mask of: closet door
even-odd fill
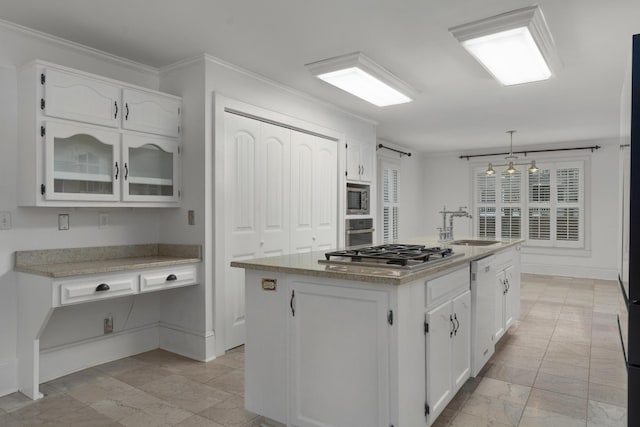
[[[291,138],[291,251],[297,253],[311,252],[317,250],[329,250],[336,247],[337,237],[337,142],[296,131],[292,131]]]
[[[245,287],[244,270],[230,267],[230,261],[281,255],[289,252],[289,188],[288,175],[290,160],[290,133],[288,129],[229,113],[225,113],[226,165],[228,196],[225,208],[228,226],[226,240],[227,255],[225,288],[226,298],[226,310],[225,348],[229,349],[245,343]]]

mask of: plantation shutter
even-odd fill
[[[536,241],[541,244],[545,244],[549,245],[551,242],[551,173],[549,167],[540,166],[539,172],[528,172],[528,239],[531,241]]]
[[[383,213],[382,224],[383,231],[382,232],[383,243],[388,243],[399,239],[398,223],[399,215],[399,165],[391,162],[382,162],[382,209]]]
[[[476,192],[477,196],[476,201],[476,216],[477,233],[479,237],[494,239],[496,238],[496,204],[497,200],[496,195],[497,189],[496,182],[497,180],[495,175],[486,175],[483,169],[477,169],[475,174],[476,182]]]
[[[500,220],[501,238],[506,239],[515,238],[520,238],[521,234],[521,209],[520,205],[521,199],[521,175],[520,171],[510,174],[505,171],[500,175],[501,187],[501,211]]]
[[[556,221],[556,238],[560,245],[573,247],[582,240],[583,207],[582,182],[582,169],[577,165],[568,165],[558,168],[556,172],[557,190]]]

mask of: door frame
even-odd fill
[[[226,181],[227,169],[225,162],[226,151],[224,118],[225,112],[231,112],[277,125],[327,138],[336,140],[338,145],[338,171],[346,170],[345,134],[310,122],[246,103],[214,92],[212,95],[213,103],[212,143],[213,147],[213,175],[212,196],[213,204],[210,217],[213,233],[212,246],[211,250],[213,262],[213,311],[214,355],[217,357],[225,354],[226,301],[225,272],[227,255],[226,244],[228,221],[225,206],[229,186]],[[345,199],[346,177],[339,172],[337,182],[339,196],[337,206],[338,211],[337,242],[339,247],[344,246],[345,208]]]

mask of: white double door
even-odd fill
[[[337,142],[230,113],[225,113],[225,210],[227,221],[225,241],[226,262],[225,283],[226,305],[225,348],[229,349],[245,343],[245,289],[244,270],[230,267],[230,261],[282,255],[294,252],[335,249],[337,241]]]

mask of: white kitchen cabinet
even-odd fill
[[[180,98],[169,95],[140,90],[136,89],[124,88],[122,94],[122,100],[123,110],[121,114],[122,126],[124,129],[155,134],[176,138],[180,135],[181,112],[181,102]]]
[[[145,136],[134,134],[125,134],[122,141],[122,169],[121,173],[122,191],[122,200],[130,201],[178,202],[180,187],[180,159],[179,146],[175,140],[159,137]]]
[[[19,75],[19,129],[18,160],[21,174],[17,182],[19,206],[83,207],[116,206],[179,207],[180,187],[180,158],[179,154],[180,98],[141,88],[95,75],[40,61],[36,61],[22,68]]]
[[[291,137],[291,196],[290,203],[291,215],[291,251],[299,253],[321,250],[328,251],[336,248],[337,240],[337,147],[336,142],[292,130]]]
[[[355,182],[372,182],[373,178],[375,175],[375,149],[373,144],[367,144],[352,140],[349,140],[346,146],[347,156],[347,175],[346,173],[347,180]]]
[[[290,285],[288,295],[290,299],[288,330],[288,342],[289,380],[288,395],[290,403],[288,426],[368,426],[389,427],[389,325],[387,319],[389,304],[388,293],[381,291],[345,288],[318,283],[293,281]],[[349,355],[349,362],[345,362],[345,354]]]
[[[122,113],[122,105],[120,101],[120,87],[97,79],[78,74],[46,67],[41,69],[39,79],[43,90],[40,102],[40,108],[45,116],[111,127],[118,127],[119,119]]]
[[[520,305],[520,245],[514,248],[496,255],[496,262],[495,312],[494,341],[497,342],[506,332],[515,320],[519,319]]]
[[[484,258],[472,261],[471,266],[471,301],[472,309],[471,318],[472,332],[471,337],[472,349],[471,353],[472,361],[472,369],[471,376],[476,377],[494,353],[495,349],[494,337],[495,327],[496,312],[495,304],[496,295],[495,286],[496,282],[495,263],[495,256],[491,255]]]
[[[46,200],[118,201],[120,197],[119,179],[122,175],[122,163],[120,159],[120,134],[116,131],[81,125],[56,122],[47,122],[42,124],[42,133],[44,137],[45,165],[44,163],[45,179],[40,191]]]
[[[427,282],[427,290],[431,287],[439,287],[447,283],[450,289],[457,290],[457,296],[447,298],[443,303],[441,298],[432,300],[442,302],[435,307],[428,309],[426,316],[426,363],[428,418],[432,421],[436,419],[470,375],[471,345],[471,294],[469,290],[469,276],[468,267],[436,279],[431,283]]]

